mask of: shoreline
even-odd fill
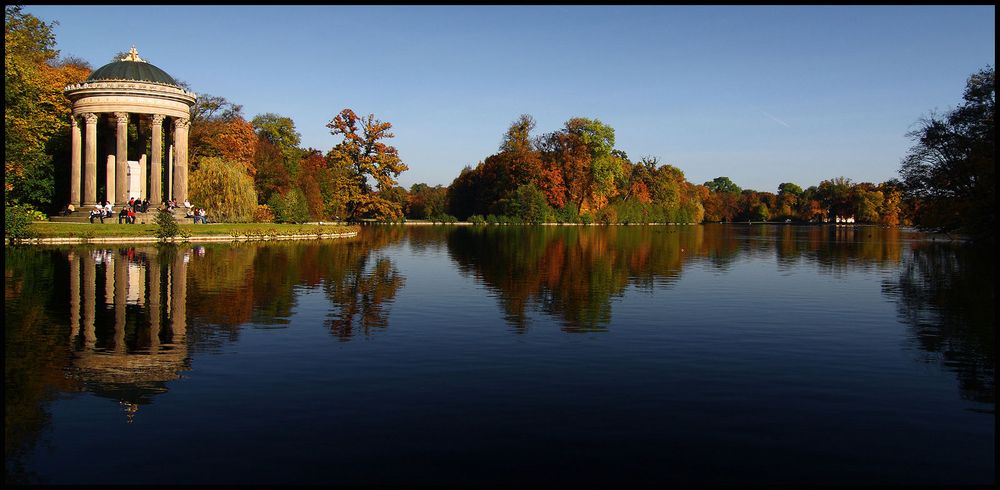
[[[163,238],[150,235],[142,236],[73,236],[28,238],[12,241],[5,237],[4,242],[5,246],[12,245],[107,244],[141,243],[230,242],[237,243],[266,241],[314,240],[352,238],[358,235],[360,231],[350,231],[330,233],[272,233],[278,231],[271,228],[269,234],[262,231],[219,235],[198,235],[192,234]],[[447,223],[424,221],[406,221],[401,223],[369,222],[358,223],[354,226],[472,226],[483,227],[506,226],[579,226],[595,227],[600,226],[676,226],[721,225],[762,225],[785,226],[828,226],[840,228],[884,227],[882,225],[864,224],[756,222],[704,223],[619,223],[615,224],[593,223],[562,223],[554,222],[533,224],[525,223],[472,223],[467,221]],[[346,226],[341,222],[308,222],[301,225]],[[78,223],[83,226],[90,223]],[[906,230],[910,227],[899,227]]]
[[[49,245],[54,244],[142,243],[151,243],[166,242],[173,243],[196,242],[243,242],[266,241],[301,240],[311,240],[345,238],[357,237],[358,232],[344,232],[346,233],[322,234],[269,235],[251,236],[192,236],[186,237],[180,236],[167,238],[151,237],[96,237],[88,238],[80,237],[34,238],[20,240],[15,244]],[[10,240],[5,238],[5,245],[10,245]]]

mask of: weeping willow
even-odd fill
[[[257,196],[252,178],[241,164],[224,160],[217,157],[209,157],[201,160],[199,168],[191,173],[189,181],[192,206],[205,208],[210,221],[227,222],[252,222],[257,206]]]

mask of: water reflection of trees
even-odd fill
[[[380,249],[402,240],[404,229],[387,228],[375,232],[364,230],[360,238],[334,241],[298,241],[209,245],[197,247],[198,255],[189,266],[190,290],[189,308],[192,324],[197,326],[192,333],[194,343],[201,348],[212,348],[221,342],[237,338],[243,325],[252,324],[259,328],[282,328],[287,324],[298,301],[300,291],[321,287],[331,301],[334,310],[330,318],[338,318],[327,325],[338,338],[347,339],[355,334],[386,323],[387,307],[403,284],[403,278],[388,257],[373,259],[373,255]],[[355,316],[360,329],[353,327]]]
[[[31,247],[5,247],[4,335],[5,353],[5,411],[5,483],[19,483],[36,481],[35,475],[28,474],[23,463],[42,430],[49,424],[50,416],[46,406],[62,392],[72,392],[80,389],[78,382],[62,375],[70,365],[70,358],[66,355],[68,328],[52,329],[51,325],[60,324],[58,303],[67,297],[47,293],[55,291],[60,277],[66,270],[56,251],[39,251]]]
[[[893,267],[900,259],[904,239],[901,230],[874,227],[705,225],[692,227],[655,226],[615,227],[478,227],[457,229],[447,235],[449,254],[463,273],[472,275],[485,284],[497,297],[509,325],[520,332],[527,328],[529,311],[533,308],[561,319],[565,331],[603,330],[610,321],[612,299],[621,295],[629,286],[647,290],[672,284],[679,276],[686,262],[696,262],[724,272],[737,260],[749,258],[776,259],[779,269],[793,267],[804,261],[814,265],[822,272],[843,272],[852,268]]]
[[[598,331],[605,329],[611,318],[611,300],[621,295],[629,284],[642,289],[672,283],[679,275],[684,254],[697,249],[701,233],[678,233],[675,228],[659,227],[477,227],[457,229],[448,236],[449,253],[461,272],[472,275],[493,290],[501,303],[507,321],[517,332],[523,332],[528,326],[528,310],[533,307],[562,320],[564,330],[569,332]]]
[[[928,362],[939,362],[957,374],[963,398],[995,404],[995,309],[994,277],[995,269],[992,249],[946,243],[923,242],[913,244],[910,253],[905,256],[897,279],[883,283],[884,294],[896,301],[901,316],[911,329],[914,340],[925,355],[922,359]]]
[[[353,258],[353,262],[345,264],[344,274],[324,283],[324,290],[336,308],[325,322],[339,340],[348,340],[359,334],[368,335],[376,328],[384,328],[388,326],[388,306],[404,283],[404,279],[387,256],[374,257],[368,253]]]
[[[5,478],[7,482],[34,482],[24,465],[49,423],[48,405],[62,393],[84,391],[115,401],[115,410],[121,410],[130,422],[142,405],[152,403],[182,371],[191,369],[190,352],[216,346],[238,336],[239,329],[248,322],[265,326],[286,324],[301,289],[323,287],[333,305],[332,333],[341,340],[388,323],[388,305],[404,282],[389,257],[373,255],[375,251],[402,239],[402,230],[380,232],[360,240],[201,245],[24,247],[5,247]]]
[[[63,249],[29,249],[13,248],[5,250],[5,356],[6,372],[5,413],[7,470],[8,481],[27,482],[33,477],[24,473],[20,461],[48,423],[47,404],[60,392],[88,391],[98,396],[112,399],[123,407],[127,420],[131,421],[140,405],[150,403],[153,396],[166,391],[165,382],[175,379],[187,366],[184,313],[184,257],[175,255],[160,256],[153,248],[121,247],[106,248],[71,247]]]

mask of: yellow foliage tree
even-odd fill
[[[206,208],[210,220],[228,222],[253,222],[257,208],[257,196],[252,178],[241,163],[226,160],[216,157],[202,158],[199,168],[191,173],[189,178],[191,199],[194,206]]]

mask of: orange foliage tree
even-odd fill
[[[334,136],[342,136],[343,140],[331,150],[329,157],[344,162],[352,167],[356,175],[354,186],[357,195],[350,197],[347,204],[348,220],[355,220],[365,217],[394,220],[402,216],[401,205],[378,195],[396,186],[396,177],[408,168],[402,161],[396,148],[387,144],[383,141],[394,136],[390,131],[392,123],[379,121],[372,113],[365,117],[359,117],[350,109],[344,109],[326,125]],[[374,180],[375,184],[374,188],[369,182],[369,178]]]

